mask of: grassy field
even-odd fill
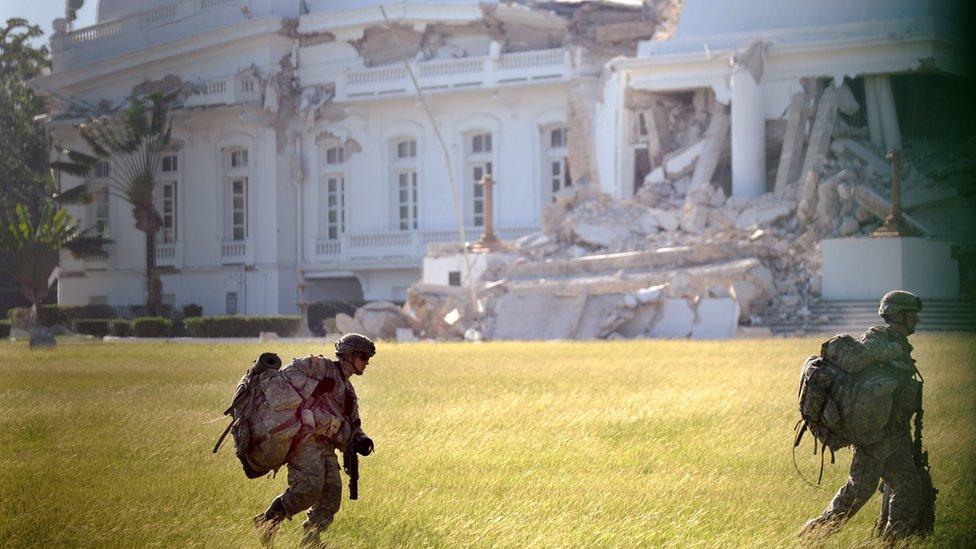
[[[804,484],[792,467],[790,452],[798,370],[805,356],[819,349],[819,339],[776,339],[723,342],[655,341],[381,345],[365,376],[357,379],[366,431],[376,440],[377,453],[361,461],[360,501],[345,500],[336,522],[324,537],[337,547],[714,546],[795,546],[795,533],[806,519],[819,513],[846,476],[851,452],[841,451],[836,465],[827,465],[821,490]],[[250,520],[284,487],[284,477],[246,480],[229,444],[216,456],[209,451],[226,423],[218,418],[242,373],[261,350],[273,350],[285,358],[329,351],[326,346],[98,343],[68,342],[53,350],[29,352],[22,343],[0,343],[0,546],[227,547],[258,546]],[[926,383],[926,437],[939,494],[937,533],[922,546],[973,546],[976,542],[976,338],[924,335],[912,338]],[[830,543],[838,546],[871,545],[870,529],[878,510],[877,497]],[[814,479],[818,468],[808,438],[797,455],[801,471]],[[297,545],[301,517],[283,525],[278,546]]]

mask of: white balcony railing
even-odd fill
[[[260,92],[255,79],[242,75],[234,75],[226,77],[215,79],[196,84],[196,92],[188,97],[183,104],[187,107],[196,107],[222,105],[230,105],[260,102]]]
[[[426,253],[428,244],[459,241],[458,230],[446,229],[442,230],[419,230],[353,234],[343,234],[337,239],[317,239],[315,261],[326,263],[353,263],[361,261],[392,259],[421,259]],[[501,239],[512,240],[538,231],[537,227],[509,227],[499,229],[495,232]],[[475,241],[481,235],[482,229],[478,227],[466,228],[466,238],[470,241]]]
[[[198,35],[213,30],[241,23],[241,8],[246,7],[251,18],[272,13],[272,3],[258,0],[173,0],[167,4],[102,23],[72,31],[63,30],[52,35],[50,44],[55,72],[73,69],[106,59],[119,56],[121,52],[126,52]]]
[[[224,264],[246,264],[253,263],[252,253],[253,247],[250,240],[237,241],[235,240],[225,240],[221,242],[221,259]]]
[[[496,59],[487,56],[481,57],[418,62],[413,64],[413,70],[423,91],[442,91],[464,89],[476,87],[492,87],[509,84],[565,79],[572,71],[567,49],[554,49],[503,54]],[[373,68],[347,70],[337,84],[336,98],[345,101],[414,93],[414,88],[406,69],[401,66],[385,66]]]
[[[176,243],[156,243],[156,265],[159,267],[165,267],[182,268],[182,244],[178,242]]]

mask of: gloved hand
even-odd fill
[[[351,445],[352,449],[358,454],[364,456],[370,455],[374,449],[373,441],[363,433],[359,432],[353,438]]]

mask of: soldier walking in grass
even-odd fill
[[[270,544],[282,521],[308,509],[302,540],[302,547],[319,547],[321,533],[329,527],[340,507],[342,488],[339,466],[335,451],[367,455],[373,451],[373,442],[361,430],[357,395],[349,378],[354,375],[362,375],[376,350],[373,341],[360,334],[345,334],[335,344],[336,361],[317,356],[297,360],[279,371],[290,387],[294,388],[302,398],[299,410],[301,426],[292,440],[285,462],[288,468],[288,486],[282,494],[273,500],[265,512],[253,517],[263,544]]]
[[[886,323],[869,328],[860,338],[868,362],[884,369],[884,373],[897,379],[886,426],[879,442],[860,445],[854,442],[852,460],[848,481],[837,493],[828,507],[820,516],[808,521],[801,531],[801,537],[821,537],[833,533],[849,520],[869,499],[879,487],[879,478],[884,484],[882,516],[877,525],[878,532],[885,541],[897,540],[913,534],[930,532],[934,518],[934,494],[927,468],[927,455],[924,456],[924,469],[917,463],[921,450],[921,383],[914,378],[918,372],[911,354],[913,348],[907,339],[915,330],[922,304],[918,297],[906,291],[893,291],[886,294],[880,302],[879,313]],[[909,422],[916,413],[916,444],[915,448],[909,431]]]

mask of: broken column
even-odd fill
[[[889,149],[902,150],[902,142],[895,104],[889,75],[885,75],[864,76],[867,113],[869,131],[872,143],[879,149]]]
[[[742,56],[738,55],[732,69],[731,82],[731,136],[732,196],[756,197],[765,193],[765,117],[762,87],[760,83],[762,71],[761,63],[762,51],[762,42],[755,42]],[[753,74],[757,55],[759,59],[759,77]]]
[[[569,126],[568,139],[568,156],[569,168],[575,184],[592,184],[599,185],[596,163],[595,152],[596,148],[595,143],[594,113],[596,100],[598,93],[599,80],[592,76],[582,76],[572,82],[569,92],[567,103],[567,118]]]

